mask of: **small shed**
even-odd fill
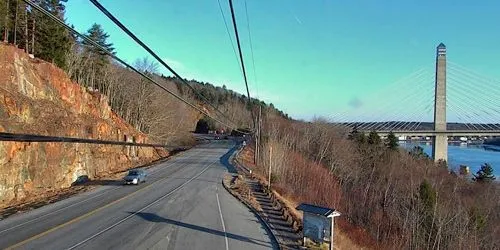
[[[310,204],[302,203],[296,209],[303,212],[303,232],[304,244],[306,237],[314,241],[321,243],[326,241],[330,242],[330,249],[333,249],[334,225],[334,218],[341,215],[339,212],[332,208],[322,207]]]

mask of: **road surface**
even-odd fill
[[[108,185],[95,188],[91,191],[21,214],[12,216],[0,222],[0,248],[29,249],[264,249],[275,248],[275,244],[264,227],[251,211],[229,194],[221,185],[222,177],[230,167],[227,163],[230,155],[234,153],[234,143],[229,141],[215,141],[211,143],[198,146],[177,156],[170,160],[148,169],[148,181],[138,186],[124,186],[119,182],[112,182]]]

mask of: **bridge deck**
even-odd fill
[[[449,130],[443,131],[423,130],[418,131],[392,131],[397,137],[398,136],[432,136],[445,134],[449,136],[500,136],[500,130]],[[391,131],[383,130],[379,131],[375,131],[382,136],[389,134]],[[369,133],[371,131],[361,131],[365,133]]]

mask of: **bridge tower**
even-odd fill
[[[446,46],[441,42],[437,47],[436,63],[435,84],[435,93],[434,116],[434,130],[437,132],[444,132],[447,130],[446,113]],[[432,156],[435,161],[443,160],[447,160],[448,152],[448,148],[447,135],[444,133],[440,134],[436,134],[433,138],[433,145]]]

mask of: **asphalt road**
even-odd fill
[[[251,211],[233,197],[221,185],[223,175],[232,167],[228,165],[228,159],[234,152],[234,143],[229,141],[216,141],[211,143],[198,146],[147,170],[148,178],[147,182],[137,186],[124,186],[119,182],[112,182],[108,185],[95,188],[91,191],[21,214],[12,216],[0,222],[0,248],[29,249],[267,249],[276,247],[264,227]]]

